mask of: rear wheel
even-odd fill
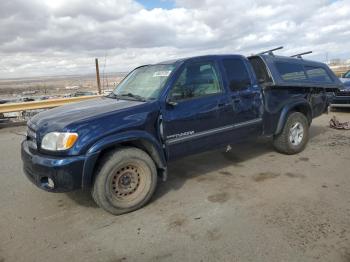
[[[137,148],[122,148],[106,155],[102,160],[97,171],[92,191],[92,195],[96,203],[105,210],[113,214],[118,215],[139,209],[149,201],[155,190],[157,182],[157,171],[154,163],[147,153]]]
[[[288,116],[285,124],[281,133],[275,136],[273,142],[275,149],[279,152],[286,154],[295,154],[301,152],[305,147],[307,143],[309,135],[309,128],[308,121],[305,115],[299,112],[293,112]]]

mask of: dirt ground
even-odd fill
[[[25,127],[7,128],[0,131],[0,261],[168,261],[333,261],[350,262],[350,131],[333,130],[328,127],[329,118],[334,114],[341,120],[350,121],[350,111],[341,111],[318,117],[312,124],[310,141],[305,151],[297,155],[288,156],[275,153],[268,140],[234,147],[228,154],[218,151],[190,157],[170,165],[169,181],[159,183],[157,192],[149,205],[138,211],[118,217],[113,216],[98,208],[91,199],[88,193],[76,192],[65,194],[53,194],[42,191],[31,184],[22,173],[20,157],[20,143]]]

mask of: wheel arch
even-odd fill
[[[163,149],[157,140],[149,134],[143,131],[135,131],[135,132],[119,134],[106,137],[96,142],[88,151],[84,166],[82,180],[82,189],[91,187],[93,180],[95,171],[99,161],[105,154],[120,147],[133,147],[138,148],[144,151],[151,157],[155,164],[163,180],[166,180],[167,175],[166,170],[166,161]]]
[[[298,101],[291,104],[286,105],[281,111],[280,115],[276,129],[273,135],[277,135],[281,133],[284,126],[286,122],[288,115],[292,112],[299,112],[305,115],[308,121],[309,125],[311,124],[312,120],[312,110],[310,105],[307,101],[301,100],[303,101]]]

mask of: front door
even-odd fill
[[[167,98],[168,102],[162,112],[165,142],[169,160],[173,159],[213,148],[224,143],[223,134],[228,126],[232,124],[233,108],[228,95],[223,91],[221,78],[214,61],[203,61],[199,62],[190,62],[184,65],[182,70],[178,78],[172,88]]]

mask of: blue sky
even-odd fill
[[[166,9],[170,9],[174,8],[175,4],[173,0],[154,0],[150,1],[144,0],[139,0],[136,2],[138,2],[143,5],[146,9],[161,8]]]
[[[136,0],[138,2],[144,6],[148,10],[156,8],[171,9],[175,7],[175,1],[173,0]],[[327,0],[332,3],[340,0]]]

